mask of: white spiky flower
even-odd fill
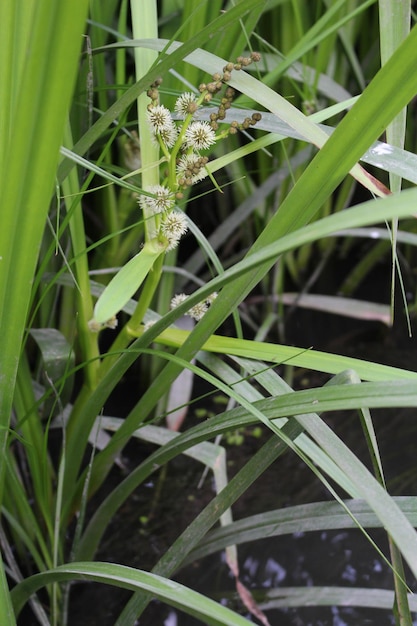
[[[190,124],[185,133],[185,145],[195,150],[203,150],[208,148],[215,143],[216,139],[215,133],[207,121],[195,121]]]
[[[147,119],[149,123],[154,134],[160,134],[163,130],[168,128],[173,125],[171,114],[168,108],[162,105],[158,105],[148,109],[147,114]]]
[[[170,306],[171,309],[174,309],[184,302],[188,297],[186,294],[182,293],[178,294],[177,294],[171,299]]]
[[[192,307],[187,311],[186,315],[191,317],[197,321],[201,320],[205,313],[207,312],[208,308],[206,302],[202,302],[198,303]]]
[[[113,330],[117,328],[118,322],[117,317],[113,315],[110,319],[102,323],[97,322],[94,318],[88,321],[88,326],[90,331],[96,333],[100,331],[105,328],[108,328]]]
[[[102,323],[95,322],[97,321],[94,318],[88,321],[88,327],[91,332],[97,333],[104,328]]]
[[[105,322],[105,327],[111,329],[116,329],[118,325],[118,321],[116,316],[115,315]]]
[[[156,135],[160,137],[164,144],[169,148],[173,147],[177,139],[178,135],[178,130],[173,121],[170,126],[165,128],[161,130],[162,131]]]
[[[170,190],[162,185],[153,185],[144,191],[146,191],[154,195],[150,196],[141,194],[138,201],[142,209],[146,212],[156,214],[170,210],[174,204],[174,196]]]
[[[174,145],[178,135],[178,131],[176,126],[172,119],[169,109],[162,105],[158,105],[149,109],[148,108],[147,117],[153,137],[157,141],[159,137],[168,148]]]
[[[185,314],[185,315],[189,316],[198,321],[204,316],[208,309],[207,303],[203,301],[203,302],[198,303],[189,309]],[[173,309],[177,307],[190,297],[183,293],[174,296],[171,300],[170,308]]]
[[[177,164],[177,174],[178,178],[184,177],[187,179],[189,178],[191,183],[193,184],[203,179],[208,175],[205,166],[207,160],[194,153],[186,155],[183,155],[179,160]]]
[[[187,92],[180,95],[176,101],[174,109],[180,116],[185,117],[190,114],[194,114],[197,110],[198,106],[196,101],[196,97],[193,93]]]
[[[161,225],[161,231],[168,241],[168,246],[165,250],[169,251],[175,248],[178,244],[182,236],[184,235],[188,228],[187,221],[184,213],[177,211],[171,211],[170,213],[166,214]]]

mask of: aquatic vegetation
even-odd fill
[[[262,537],[261,522],[292,532],[308,532],[314,519],[319,529],[356,526],[368,538],[368,527],[383,527],[388,533],[397,623],[412,624],[404,559],[413,577],[417,577],[416,519],[410,499],[390,496],[372,415],[373,409],[417,406],[416,372],[285,343],[279,334],[285,326],[284,301],[319,308],[392,322],[396,283],[407,302],[402,266],[414,264],[416,188],[415,119],[405,110],[417,93],[417,31],[409,2],[266,3],[259,0],[159,3],[154,2],[58,3],[48,0],[19,9],[17,2],[4,3],[0,11],[1,46],[0,135],[2,228],[0,232],[0,488],[3,517],[0,622],[15,625],[24,606],[39,624],[66,624],[70,613],[72,581],[105,582],[134,592],[114,624],[133,624],[154,597],[209,624],[247,624],[249,612],[266,625],[269,619],[240,580],[236,543]],[[160,468],[183,453],[207,465],[215,475],[216,494],[149,571],[94,560],[106,530],[124,502]],[[296,455],[322,483],[335,502],[315,503],[307,510],[280,509],[233,524],[233,504],[284,451]],[[355,302],[336,293],[330,301],[308,293],[323,268],[337,257],[338,241],[348,255],[360,236],[373,244],[358,262],[353,260],[350,286],[359,284],[380,255],[391,256],[391,303]],[[240,608],[225,606],[171,580],[183,563],[223,548],[239,594]],[[178,433],[164,427],[167,414],[192,403],[186,375],[202,380],[228,400],[227,407]],[[249,428],[263,429],[257,450],[229,482],[226,473],[226,451],[215,438]],[[337,411],[358,411],[372,464],[349,448],[321,414]],[[127,444],[139,437],[158,447],[112,487],[109,476]],[[106,415],[113,394],[133,372],[132,403],[125,417]],[[288,385],[293,369],[327,374],[326,384],[297,389]],[[337,589],[323,603],[347,601]],[[375,606],[387,606],[386,595],[375,593]],[[301,606],[312,602],[306,590],[297,597]],[[353,192],[364,189],[358,205],[352,207]],[[391,34],[392,10],[398,30]],[[290,282],[300,293],[286,294]],[[381,45],[381,63],[372,45]],[[172,393],[177,380],[182,396]]]

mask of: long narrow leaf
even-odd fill
[[[18,70],[19,84],[14,83],[13,71],[4,74],[13,84],[2,84],[2,93],[14,93],[13,108],[6,107],[8,131],[0,134],[0,153],[7,156],[7,174],[0,189],[0,203],[2,207],[2,227],[0,231],[1,262],[0,267],[0,340],[1,344],[0,367],[2,374],[0,384],[0,413],[1,417],[0,442],[0,481],[2,480],[5,443],[13,394],[13,390],[30,293],[29,287],[32,281],[40,243],[52,193],[61,142],[72,93],[88,4],[87,0],[76,0],[69,4],[48,0],[37,4],[32,14],[32,3],[26,1],[18,12],[29,10],[33,18],[29,33],[29,40],[20,40],[18,45],[28,50],[22,70]],[[0,22],[11,6],[17,6],[15,2],[2,3]],[[14,60],[12,55],[0,59],[1,67],[8,67]],[[1,47],[0,53],[10,52]]]
[[[214,626],[248,626],[250,622],[229,609],[198,593],[178,583],[144,571],[121,565],[96,562],[81,562],[60,566],[47,572],[35,575],[25,580],[13,589],[12,598],[17,616],[30,596],[42,587],[58,582],[81,580],[103,583],[134,591],[148,592],[162,601],[206,622]]]
[[[309,504],[304,504],[266,512],[241,519],[225,527],[212,530],[187,557],[186,564],[218,551],[220,551],[231,542],[238,544],[299,532],[338,530],[358,527],[337,502],[316,502]],[[383,524],[364,500],[350,500],[345,502],[349,509],[364,528],[380,528]],[[417,527],[417,515],[414,496],[393,497],[393,500],[403,512],[413,526]]]

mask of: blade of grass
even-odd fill
[[[0,617],[1,623],[6,624],[10,626],[16,626],[16,621],[11,599],[10,596],[8,584],[5,573],[2,556],[0,552]]]
[[[277,364],[288,363],[294,366],[334,374],[344,369],[355,369],[363,380],[385,380],[402,378],[412,380],[417,380],[417,373],[404,369],[396,368],[349,357],[340,356],[308,349],[271,343],[212,335],[199,349],[212,353],[245,357]],[[166,346],[180,348],[190,336],[190,331],[178,329],[167,329],[154,339],[155,342]]]
[[[143,170],[142,175],[142,186],[146,190],[153,185],[158,185],[160,181],[158,159],[159,161],[159,146],[153,139],[147,119],[147,107],[149,99],[144,91],[137,97],[138,123],[138,130],[140,139],[141,161]],[[154,38],[158,36],[157,15],[157,5],[153,0],[147,0],[141,3],[131,0],[132,30],[134,37]],[[134,49],[136,80],[140,81],[157,61],[157,52],[150,50],[142,50]],[[150,241],[156,237],[158,230],[157,217],[144,208],[146,242]]]
[[[267,591],[263,600],[259,606],[264,610],[294,607],[319,606],[335,606],[348,607],[352,606],[373,608],[378,609],[390,609],[393,601],[393,595],[392,591],[372,588],[334,587],[323,587],[314,586],[310,587],[291,587],[271,589]],[[416,597],[409,593],[410,606],[414,612],[417,608]]]
[[[380,37],[381,59],[382,64],[386,63],[398,47],[407,36],[410,30],[411,4],[409,0],[398,2],[391,0],[379,0]],[[412,621],[408,600],[406,584],[404,586],[404,571],[401,554],[394,542],[389,539],[391,557],[394,568],[395,599],[394,614],[400,626],[412,626]],[[387,142],[400,148],[404,147],[406,127],[406,107],[390,122],[386,130]],[[397,250],[398,218],[391,223],[392,241],[391,312],[392,319],[394,317],[396,273],[401,271],[398,261]],[[401,177],[390,172],[390,187],[392,192],[396,193],[400,192],[402,184]],[[400,282],[405,309],[407,312],[407,300],[400,274]]]
[[[15,67],[5,76],[13,84],[2,83],[2,93],[13,92],[15,99],[13,108],[6,106],[7,128],[14,131],[0,134],[0,154],[7,154],[7,166],[0,192],[0,203],[3,208],[0,246],[2,257],[0,268],[0,333],[1,349],[0,413],[1,417],[0,442],[0,484],[3,480],[6,438],[18,361],[30,294],[29,286],[33,277],[40,242],[51,197],[65,121],[75,79],[78,57],[88,4],[87,0],[77,0],[69,5],[47,0],[32,8],[32,3],[24,3],[32,17],[29,40],[22,37],[12,44],[26,51],[30,45],[30,55],[26,56],[23,68]],[[0,19],[10,26],[10,18],[4,13],[14,10],[8,8],[16,5],[12,3],[2,3]],[[13,66],[15,56],[10,55],[0,60],[1,67]],[[14,70],[20,78],[18,85],[13,80]],[[5,54],[10,51],[2,47],[0,51]],[[20,6],[19,14],[26,11]]]
[[[148,572],[117,564],[94,562],[81,562],[60,566],[43,573],[32,576],[28,578],[13,589],[12,598],[17,616],[31,595],[41,588],[53,583],[80,580],[102,583],[142,593],[148,593],[162,601],[183,611],[188,614],[203,620],[208,624],[215,626],[249,626],[250,622],[236,613],[212,600],[180,584]]]
[[[409,0],[398,2],[391,0],[379,0],[378,4],[379,8],[380,34],[381,65],[385,64],[409,33],[410,29],[411,9],[411,4]],[[404,148],[406,127],[406,106],[387,126],[386,132],[387,142],[399,148]],[[400,271],[396,252],[397,244],[398,220],[392,220],[392,267],[391,290],[391,314],[394,319],[395,273]],[[397,193],[401,190],[402,182],[401,177],[390,172],[390,188],[393,193]],[[403,300],[407,311],[407,300],[403,291]]]
[[[189,554],[184,564],[185,565],[219,551],[231,542],[240,544],[272,537],[299,532],[308,532],[357,528],[354,522],[337,502],[326,501],[293,506],[265,512],[240,519],[225,527],[212,530],[205,537]],[[345,504],[364,528],[380,528],[383,524],[364,500],[348,500]],[[414,496],[401,496],[392,498],[413,526],[417,526],[417,514],[415,508]]]

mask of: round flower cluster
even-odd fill
[[[154,215],[168,211],[174,207],[174,196],[168,188],[162,185],[151,185],[146,191],[151,195],[140,195],[138,202],[142,209],[146,213],[150,213]]]
[[[177,173],[178,182],[181,187],[190,186],[201,180],[207,176],[205,168],[208,161],[208,157],[198,155],[194,153],[184,155],[178,160],[176,169]]]
[[[188,228],[186,216],[182,211],[174,210],[164,216],[161,226],[161,232],[168,241],[168,246],[165,251],[169,251],[175,248],[178,244],[181,238],[186,232]]]
[[[189,114],[193,115],[197,112],[198,106],[196,96],[192,93],[187,92],[178,97],[176,101],[174,109],[184,120]]]
[[[187,127],[185,134],[185,140],[184,144],[186,148],[190,148],[197,151],[204,150],[208,148],[215,143],[216,139],[215,133],[208,122],[194,121]]]
[[[159,137],[167,148],[172,148],[177,140],[178,134],[177,128],[171,116],[169,109],[162,105],[155,105],[157,106],[149,105],[147,113],[147,119],[153,135],[153,136],[157,142]]]
[[[217,292],[214,292],[203,301],[196,304],[184,314],[191,317],[197,321],[201,320],[204,315],[207,311],[210,306],[217,296]],[[183,293],[174,296],[171,301],[171,309],[174,309],[187,300],[188,296]]]
[[[254,62],[260,62],[260,53],[254,52],[247,57],[239,56],[235,63],[229,62],[223,67],[223,71],[214,73],[210,82],[201,84],[198,89],[198,94],[187,92],[180,95],[175,102],[174,109],[182,121],[182,125],[176,126],[168,109],[159,103],[158,89],[162,81],[158,79],[147,92],[152,101],[148,107],[148,121],[153,135],[157,141],[161,141],[165,148],[174,148],[175,153],[179,150],[187,154],[193,151],[198,152],[209,148],[217,141],[216,132],[218,128],[218,121],[225,120],[226,112],[231,106],[235,91],[228,85],[216,110],[211,114],[209,122],[198,121],[194,119],[200,106],[211,102],[213,97],[217,95],[231,78],[233,71],[238,71],[245,68]],[[242,127],[247,128],[259,121],[260,116],[251,116]],[[231,132],[236,132],[238,124],[231,127]],[[177,140],[181,143],[175,148]],[[221,133],[222,138],[226,133]]]
[[[159,134],[165,129],[173,124],[173,123],[169,109],[162,105],[158,105],[156,106],[149,106],[147,114],[147,119],[155,134]]]
[[[105,328],[108,328],[113,330],[117,328],[118,324],[118,320],[117,320],[116,316],[112,316],[110,319],[103,323],[99,323],[92,319],[88,321],[88,326],[90,331],[96,333],[97,333]]]
[[[174,249],[178,244],[183,234],[187,231],[188,227],[186,218],[183,212],[177,210],[173,210],[175,199],[174,195],[166,186],[160,185],[152,185],[146,191],[153,195],[141,195],[138,200],[139,204],[146,215],[152,214],[153,215],[162,214],[162,218],[159,231],[167,243],[166,252]]]

